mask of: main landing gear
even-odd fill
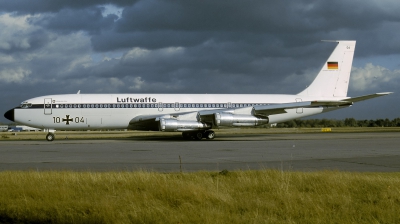
[[[182,135],[184,139],[188,139],[201,140],[203,138],[210,139],[214,139],[215,137],[215,132],[211,130],[204,130],[202,131],[194,131],[182,132]]]
[[[55,139],[55,135],[53,133],[49,132],[46,136],[46,140],[49,141],[53,141]]]

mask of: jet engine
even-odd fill
[[[270,123],[268,117],[264,118],[258,117],[251,115],[238,114],[222,113],[215,113],[214,116],[214,123],[216,126],[235,127],[249,127],[262,125]]]
[[[211,125],[197,121],[187,120],[166,119],[165,119],[161,119],[159,125],[159,130],[161,131],[172,132],[177,131],[181,132],[186,131],[205,130],[211,128]]]

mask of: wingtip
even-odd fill
[[[384,92],[380,93],[375,93],[378,95],[389,95],[395,93],[393,92]]]

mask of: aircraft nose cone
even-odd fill
[[[4,117],[8,119],[9,120],[14,122],[14,109],[12,109],[8,111],[4,114]]]

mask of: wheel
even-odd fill
[[[215,132],[213,131],[206,131],[204,134],[206,139],[214,139],[215,137]]]
[[[203,137],[203,132],[196,132],[194,136],[195,140],[201,140]]]
[[[56,138],[55,137],[53,133],[48,133],[46,136],[46,140],[48,141],[52,141]]]

